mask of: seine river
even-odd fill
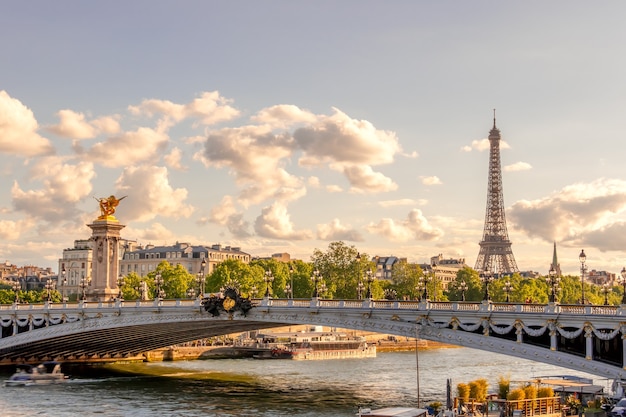
[[[420,399],[423,406],[433,401],[445,402],[446,380],[451,378],[453,390],[457,383],[486,378],[494,388],[499,376],[509,376],[513,381],[548,375],[574,375],[590,377],[607,390],[610,384],[596,377],[557,367],[465,348],[448,348],[415,352],[379,352],[376,358],[317,361],[235,359],[124,364],[109,368],[87,371],[75,370],[66,384],[15,388],[0,386],[0,416],[12,417],[33,416],[69,417],[108,416],[216,416],[227,417],[256,416],[269,417],[292,416],[320,417],[325,416],[342,417],[354,416],[359,406],[377,407],[390,406],[417,406],[417,377],[419,373]],[[0,376],[4,381],[11,372],[5,369]],[[128,372],[123,375],[112,371]]]

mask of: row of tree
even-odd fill
[[[375,299],[419,300],[425,296],[432,301],[479,301],[485,298],[485,284],[478,272],[468,267],[463,268],[444,291],[444,284],[429,271],[425,271],[417,264],[400,261],[394,265],[392,281],[374,279],[375,265],[368,254],[358,252],[356,248],[339,241],[330,243],[326,251],[315,249],[309,262],[296,260],[286,263],[270,259],[256,259],[247,264],[237,260],[227,260],[215,266],[214,271],[203,279],[204,288],[200,288],[201,281],[181,265],[173,265],[163,260],[155,270],[142,277],[134,272],[125,276],[120,290],[125,300],[140,299],[143,290],[146,298],[155,298],[159,289],[164,292],[166,298],[187,298],[200,292],[217,292],[228,286],[236,287],[244,296],[263,297],[268,290],[273,298],[311,298],[316,291],[321,298],[352,299],[365,298],[368,293]],[[489,283],[489,296],[492,301],[520,303],[526,302],[539,303],[548,303],[551,290],[550,284],[543,278],[525,278],[516,273],[511,276],[496,278]],[[585,299],[592,304],[621,304],[623,289],[620,285],[609,288],[585,284]],[[557,297],[561,304],[578,304],[582,297],[581,279],[574,276],[562,276],[559,283]],[[47,290],[19,291],[17,295],[24,302],[42,302],[47,296]],[[8,286],[0,286],[0,303],[9,304],[15,300],[16,293]],[[53,302],[61,301],[61,294],[55,290],[50,293]],[[72,294],[71,299],[75,300],[78,294]]]

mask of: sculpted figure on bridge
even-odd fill
[[[110,219],[115,220],[114,214],[116,209],[115,209],[119,204],[122,199],[126,198],[126,195],[118,199],[113,195],[106,198],[95,198],[99,202],[99,206],[101,213],[97,220],[105,220]]]

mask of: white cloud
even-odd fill
[[[34,223],[31,219],[27,220],[25,219],[16,221],[6,220],[0,220],[0,239],[7,241],[17,240],[33,228]]]
[[[261,215],[258,216],[255,222],[255,230],[258,235],[262,237],[279,239],[304,240],[312,238],[312,233],[308,230],[296,231],[285,206],[279,203],[275,203],[263,209]]]
[[[525,162],[516,162],[516,163],[503,167],[503,171],[509,172],[524,171],[532,169],[531,165]]]
[[[441,185],[442,181],[436,176],[420,176],[420,177],[422,184],[427,185]]]
[[[107,167],[123,167],[135,165],[147,161],[153,161],[157,160],[167,145],[169,138],[166,134],[160,131],[145,127],[141,127],[135,131],[129,132],[125,132],[117,136],[108,138],[106,141],[94,144],[92,148],[86,151],[86,155],[92,162],[100,164]]]
[[[102,117],[91,121],[87,121],[83,113],[78,113],[68,109],[64,110],[60,110],[57,114],[60,120],[59,124],[47,127],[48,130],[57,135],[73,139],[87,139],[92,138],[102,133],[113,134],[119,132],[120,128],[119,122],[113,117]]]
[[[163,158],[168,167],[175,169],[179,171],[184,171],[188,170],[188,167],[182,164],[182,159],[183,153],[181,149],[176,147],[171,150],[169,154],[165,155]]]
[[[403,242],[411,240],[422,240],[431,241],[443,236],[443,231],[430,225],[428,221],[419,209],[414,209],[409,212],[406,219],[399,222],[389,218],[382,219],[376,224],[370,223],[367,228],[369,232],[380,235],[394,242]]]
[[[470,145],[466,145],[461,148],[462,151],[469,152],[473,150],[481,151],[486,151],[490,150],[490,143],[488,138],[484,138],[479,140],[473,140]],[[500,149],[509,149],[510,147],[508,143],[501,139],[499,146]]]
[[[418,205],[422,206],[427,204],[428,202],[427,200],[423,199],[416,200],[412,199],[404,198],[406,199],[391,200],[379,201],[378,204],[382,207],[386,208],[400,206],[409,206]]]
[[[5,90],[0,90],[0,153],[13,154],[28,157],[53,154],[55,151],[49,140],[37,134],[38,124],[32,111],[21,103],[19,100],[12,98]]]
[[[364,241],[363,237],[361,233],[347,226],[342,225],[339,219],[335,219],[329,224],[321,224],[317,226],[317,238],[322,240],[333,241],[343,240],[348,241]]]
[[[212,208],[211,211],[209,220],[219,225],[226,226],[232,235],[238,238],[243,238],[251,236],[251,233],[249,232],[250,226],[249,222],[245,221],[243,217],[243,213],[236,209],[234,199],[230,196],[224,196],[221,202]]]
[[[235,177],[237,184],[241,189],[239,198],[241,203],[245,205],[258,203],[271,198],[283,201],[288,201],[296,199],[306,194],[306,189],[303,185],[303,180],[288,173],[282,165],[282,160],[290,156],[290,139],[288,135],[275,135],[263,127],[247,126],[242,128],[232,129],[224,129],[212,132],[205,143],[205,150],[195,156],[207,166],[212,166],[218,168],[228,167]]]
[[[392,163],[395,155],[402,151],[397,136],[393,132],[376,129],[369,121],[351,119],[338,109],[334,109],[334,114],[330,116],[319,116],[318,121],[310,126],[297,129],[293,135],[298,147],[304,151],[305,155],[300,160],[301,165],[321,165],[329,162],[352,165],[359,164],[378,165]]]
[[[301,109],[294,105],[277,105],[263,109],[251,118],[252,121],[261,124],[267,124],[275,128],[285,128],[298,123],[315,123],[317,118],[313,113]]]
[[[624,228],[622,219],[615,217],[619,214],[626,212],[626,181],[611,179],[599,179],[589,183],[578,183],[565,187],[561,190],[543,198],[531,201],[523,200],[514,203],[508,212],[507,217],[517,229],[521,230],[531,237],[538,237],[549,242],[555,240],[559,242],[582,244],[592,240],[597,243],[599,248],[606,250],[617,247],[618,242],[624,241],[622,237],[617,234]]]
[[[327,185],[325,188],[327,192],[332,193],[338,193],[343,192],[343,188],[341,186],[332,184],[331,185]]]
[[[358,193],[365,193],[386,192],[395,190],[398,188],[397,184],[383,174],[378,172],[374,172],[370,166],[366,165],[354,165],[350,166],[344,166],[344,173],[352,186],[351,191]]]
[[[118,209],[126,220],[145,221],[153,219],[158,216],[176,218],[189,217],[194,210],[192,206],[185,203],[188,193],[186,188],[175,189],[169,184],[167,168],[154,166],[143,166],[139,167],[127,167],[116,181],[116,187],[121,193],[128,196]]]
[[[135,106],[129,106],[129,110],[132,114],[152,116],[159,114],[165,116],[165,119],[175,122],[179,122],[187,118],[195,118],[205,125],[212,125],[220,122],[227,121],[239,116],[240,112],[229,104],[233,101],[220,96],[218,91],[212,92],[204,92],[199,97],[184,105],[174,103],[167,100],[150,99],[142,101],[141,105]]]
[[[11,191],[13,202],[16,210],[25,212],[30,216],[37,217],[49,222],[56,222],[78,216],[75,204],[91,194],[92,187],[91,182],[95,176],[94,166],[89,162],[80,162],[74,165],[64,163],[60,157],[46,157],[38,160],[31,168],[31,179],[42,183],[42,187],[38,190],[32,190],[24,191],[16,181]]]

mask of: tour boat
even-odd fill
[[[27,365],[27,364],[18,365],[16,371],[9,379],[4,382],[5,386],[26,386],[38,384],[48,384],[64,382],[67,378],[61,371],[61,367],[60,363],[53,361],[49,361],[36,366]]]
[[[424,409],[403,407],[387,407],[389,408],[375,409],[374,410],[367,408],[360,408],[357,416],[362,417],[428,417],[428,410]]]

